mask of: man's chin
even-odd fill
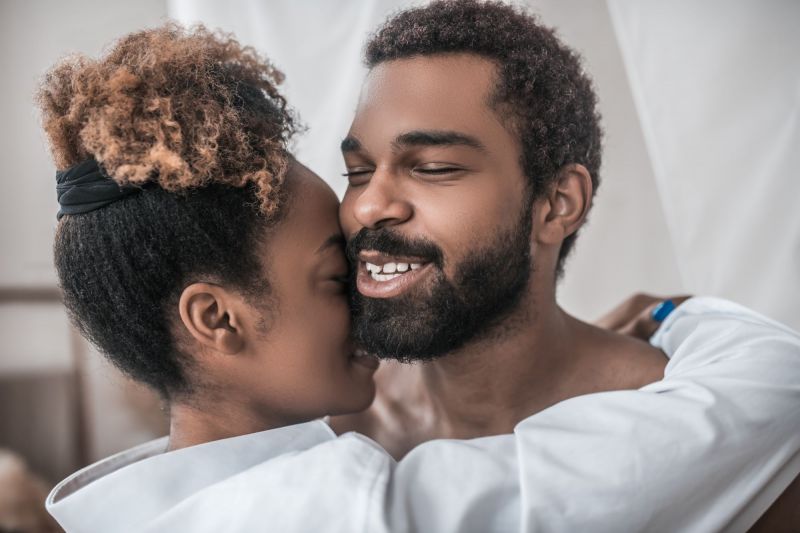
[[[389,300],[364,299],[358,307],[359,311],[353,318],[353,338],[363,349],[381,359],[405,362],[428,362],[439,358],[463,345],[466,339],[462,333],[454,335],[458,329],[454,324],[442,319],[443,314],[421,309],[402,298]]]

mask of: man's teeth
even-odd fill
[[[410,270],[415,270],[421,267],[423,263],[396,263],[392,262],[381,265],[378,265],[366,262],[366,270],[370,273],[372,278],[378,281],[387,281],[395,278]]]

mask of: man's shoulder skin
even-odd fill
[[[514,428],[520,421],[561,401],[580,395],[617,390],[637,389],[662,378],[667,360],[661,351],[642,341],[575,321],[580,334],[574,346],[576,355],[573,370],[543,393],[520,395],[514,405],[484,413],[476,413],[471,420],[463,424],[447,419],[437,407],[435,396],[430,394],[422,371],[424,363],[408,364],[385,360],[376,374],[377,392],[374,402],[365,412],[332,418],[332,425],[337,432],[357,431],[366,435],[382,445],[393,456],[398,460],[416,446],[430,440],[445,438],[467,439],[513,432]],[[528,371],[536,373],[539,359],[531,355]],[[518,374],[523,380],[526,372]],[[459,357],[458,353],[446,357]]]

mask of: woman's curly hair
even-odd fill
[[[276,304],[269,291],[268,262],[262,255],[271,229],[280,222],[286,198],[283,182],[291,161],[288,144],[295,130],[295,120],[277,89],[283,75],[250,48],[240,46],[233,38],[198,27],[188,30],[172,24],[123,36],[99,60],[80,56],[65,59],[46,75],[37,97],[57,168],[65,169],[93,157],[117,183],[145,185],[142,190],[94,211],[63,216],[58,224],[54,245],[54,260],[67,309],[78,328],[124,373],[158,390],[166,399],[186,395],[197,388],[199,374],[191,372],[194,360],[181,333],[177,304],[185,286],[200,281],[217,283],[236,290],[268,317]]]
[[[282,82],[284,75],[249,47],[243,47],[230,36],[214,33],[200,26],[188,31],[176,24],[168,24],[159,28],[130,34],[119,40],[102,59],[75,56],[65,59],[48,73],[38,95],[43,121],[57,168],[65,169],[91,157],[95,158],[109,175],[120,184],[141,184],[155,182],[166,191],[175,192],[213,184],[239,187],[254,184],[264,212],[270,215],[277,207],[277,194],[289,160],[286,145],[295,131],[295,122],[276,86]]]

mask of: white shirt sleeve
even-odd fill
[[[664,323],[652,341],[671,356],[663,380],[637,390],[593,394],[569,399],[521,421],[513,435],[462,441],[432,441],[413,450],[395,467],[386,513],[393,531],[583,531],[602,532],[639,531],[743,531],[749,528],[800,472],[800,336],[783,326],[731,302],[710,298],[695,298],[681,305]]]
[[[637,390],[592,394],[563,401],[520,422],[513,434],[465,441],[441,440],[422,444],[397,463],[367,438],[351,433],[301,452],[286,454],[245,471],[197,493],[150,522],[148,531],[247,531],[436,532],[590,531],[594,532],[661,531],[745,531],[800,472],[800,338],[796,333],[733,303],[697,297],[681,305],[664,323],[652,341],[671,356],[663,380]]]

